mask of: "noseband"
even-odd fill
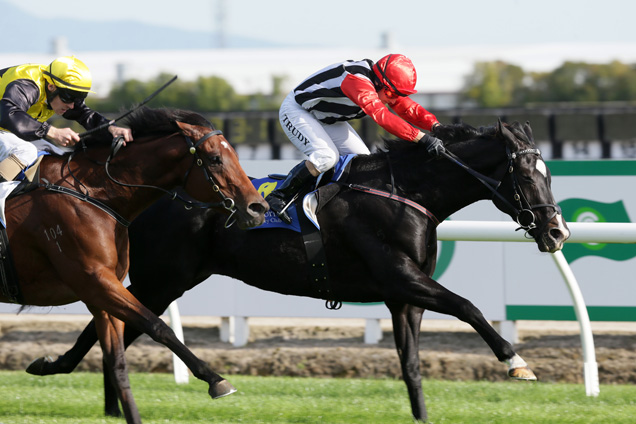
[[[459,158],[445,149],[442,153],[446,158],[459,165],[476,178],[493,193],[492,199],[496,196],[508,207],[513,211],[514,220],[520,225],[516,230],[525,230],[524,236],[530,239],[534,238],[532,234],[537,228],[534,210],[541,208],[553,208],[554,212],[538,231],[542,232],[545,227],[557,214],[561,214],[561,209],[559,205],[553,204],[541,204],[531,205],[524,194],[514,172],[515,160],[523,155],[530,154],[540,155],[540,149],[525,149],[513,153],[506,147],[508,161],[507,174],[511,176],[513,189],[514,193],[513,198],[518,206],[515,206],[502,195],[498,191],[502,183],[505,176],[499,181],[483,175],[464,164]],[[529,218],[527,221],[525,217]]]

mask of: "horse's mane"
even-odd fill
[[[188,124],[201,126],[209,128],[213,128],[212,124],[206,119],[197,113],[190,111],[164,108],[160,109],[140,108],[132,113],[130,116],[125,119],[124,123],[131,128],[135,136],[140,136],[159,133],[171,133],[178,129],[174,122],[183,122]]]
[[[212,124],[202,116],[194,112],[184,110],[165,108],[153,109],[145,107],[141,107],[133,112],[123,120],[122,124],[131,128],[134,137],[138,137],[153,134],[169,134],[179,130],[175,124],[177,121],[209,128],[214,128]],[[89,136],[84,140],[88,145],[105,144],[110,144],[112,141],[112,136],[108,131],[103,130]]]
[[[496,130],[496,126],[481,127],[478,129],[466,123],[458,123],[454,124],[439,126],[432,135],[442,140],[445,146],[450,146],[459,143],[480,138],[490,138],[494,137]],[[399,152],[407,155],[416,154],[415,152],[420,152],[425,155],[424,149],[417,143],[408,142],[398,138],[392,139],[384,139],[384,146],[386,151],[395,154]]]
[[[441,125],[437,127],[433,133],[435,137],[439,138],[447,145],[479,138],[492,138],[495,134],[496,130],[496,126],[480,126],[478,129],[464,122],[447,125]]]

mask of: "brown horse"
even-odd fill
[[[124,324],[127,324],[169,348],[186,363],[195,376],[209,383],[209,393],[214,399],[235,392],[231,384],[212,371],[180,342],[166,324],[137,300],[122,284],[129,267],[129,245],[127,224],[168,191],[180,186],[197,202],[175,195],[192,206],[202,206],[201,202],[216,202],[204,206],[222,207],[232,212],[232,218],[245,228],[260,225],[268,208],[267,204],[255,189],[239,164],[237,154],[224,137],[199,115],[180,111],[141,109],[126,120],[135,135],[135,141],[122,148],[101,145],[88,139],[85,148],[64,157],[45,156],[41,165],[41,179],[45,184],[36,189],[8,200],[6,207],[7,231],[21,292],[18,302],[24,305],[53,306],[83,301],[95,318],[99,340],[113,379],[127,382],[117,390],[127,421],[133,423],[141,422],[127,378],[123,339]],[[0,300],[5,303],[11,300],[3,293]]]

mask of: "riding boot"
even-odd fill
[[[288,214],[286,208],[287,205],[298,192],[316,178],[311,174],[304,161],[292,168],[292,169],[284,181],[273,191],[265,199],[269,204],[271,210],[277,214],[279,218],[288,224],[291,224],[292,220]]]

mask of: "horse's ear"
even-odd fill
[[[503,134],[504,125],[503,124],[500,117],[499,119],[498,117],[497,121],[496,128],[497,133],[502,134]]]
[[[196,127],[189,124],[183,122],[175,121],[175,123],[178,128],[183,135],[192,138],[198,138],[198,132]]]
[[[515,147],[514,141],[518,140],[514,135],[500,119],[498,119],[497,126],[497,132],[504,140],[510,149],[514,151]]]
[[[534,139],[532,130],[530,126],[530,122],[528,121],[526,121],[523,127],[524,131],[528,137],[529,140],[534,143]]]

